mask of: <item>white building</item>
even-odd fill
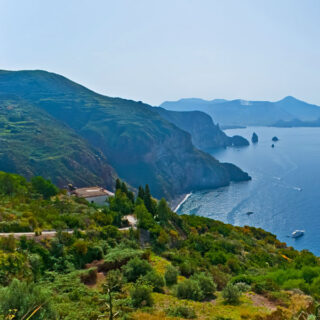
[[[106,204],[106,199],[112,196],[114,196],[114,193],[103,188],[95,186],[95,187],[76,188],[69,193],[80,198],[85,198],[88,202],[93,203],[95,203],[101,205]]]

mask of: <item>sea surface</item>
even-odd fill
[[[252,181],[232,184],[228,186],[213,190],[198,191],[194,193],[180,206],[178,213],[194,214],[208,217],[239,226],[248,225],[262,228],[275,234],[282,241],[298,249],[307,249],[320,256],[320,128],[285,128],[249,127],[245,129],[239,129],[225,130],[229,136],[238,134],[250,139],[253,132],[258,133],[259,141],[256,145],[240,148],[229,148],[216,151],[212,155],[222,162],[232,162],[250,174]],[[295,239],[288,237],[295,229],[305,230],[305,236]],[[272,136],[279,137],[279,142],[272,142]],[[276,146],[271,149],[272,143]],[[250,216],[247,212],[253,212]]]

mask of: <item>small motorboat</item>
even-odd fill
[[[298,238],[304,235],[305,231],[303,230],[296,230],[292,232],[291,237],[294,238]]]
[[[247,214],[249,216],[253,214],[255,212],[249,211],[245,214]]]

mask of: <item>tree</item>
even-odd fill
[[[114,313],[113,308],[114,293],[119,291],[121,289],[123,282],[123,278],[122,273],[118,270],[112,270],[110,271],[109,271],[106,278],[106,282],[103,286],[104,291],[107,295],[107,301],[106,305],[109,312],[109,320],[113,320],[118,314],[118,312]]]
[[[138,226],[141,228],[146,229],[150,229],[155,223],[155,222],[151,214],[146,208],[144,204],[140,204],[142,205],[137,205],[135,208],[134,213],[136,216],[138,220]]]
[[[167,204],[166,200],[163,197],[158,203],[156,213],[157,211],[157,217],[161,224],[165,224],[169,222],[168,221],[170,214],[170,209]]]
[[[45,180],[43,177],[37,176],[38,177],[33,177],[31,181],[32,187],[33,190],[37,193],[42,195],[44,199],[48,199],[52,196],[56,195],[58,192],[59,191],[57,187],[50,182],[49,180]]]
[[[138,191],[138,198],[139,198],[143,200],[144,198],[144,193],[145,195],[144,190],[142,186],[139,186]]]
[[[155,215],[155,207],[154,202],[152,198],[148,184],[146,184],[144,193],[144,197],[143,199],[146,207],[149,212],[153,215]]]
[[[120,190],[121,188],[121,182],[119,178],[117,178],[116,181],[116,190]]]

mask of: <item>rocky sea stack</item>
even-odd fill
[[[258,143],[258,135],[254,132],[252,135],[251,141],[253,142],[251,143]]]

